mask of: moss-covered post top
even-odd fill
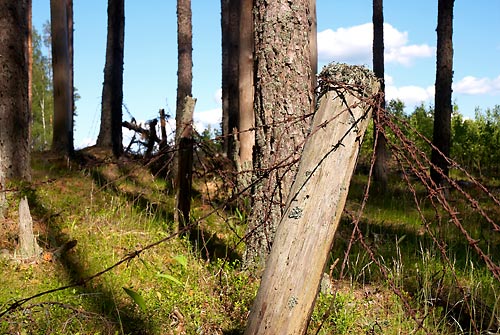
[[[364,66],[354,65],[350,65],[342,63],[333,62],[325,66],[324,66],[318,77],[319,81],[319,92],[321,96],[328,91],[341,89],[341,88],[354,90],[365,97],[373,96],[379,92],[380,83],[373,71]]]

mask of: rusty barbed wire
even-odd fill
[[[470,299],[453,268],[453,263],[447,253],[447,244],[443,237],[436,236],[432,229],[432,221],[426,218],[418,195],[409,172],[416,177],[427,193],[426,197],[434,211],[438,223],[443,220],[442,211],[448,214],[450,220],[474,251],[485,264],[496,280],[500,282],[500,268],[481,247],[462,223],[455,208],[451,205],[445,195],[446,190],[434,183],[426,171],[431,167],[437,170],[452,188],[457,190],[467,201],[472,209],[487,221],[493,232],[500,232],[500,226],[486,212],[478,200],[463,188],[454,180],[445,175],[430,161],[425,152],[414,143],[403,131],[407,129],[420,138],[431,148],[442,154],[433,144],[406,121],[379,108],[378,102],[382,95],[367,96],[359,85],[340,82],[330,82],[331,87],[337,91],[340,99],[346,93],[355,95],[359,102],[344,109],[324,122],[324,126],[335,121],[341,113],[350,113],[351,109],[363,104],[364,108],[371,108],[378,116],[380,123],[375,124],[375,146],[379,135],[384,135],[395,160],[402,172],[403,178],[411,194],[423,226],[453,275],[455,283],[463,296],[467,308],[471,310]],[[222,193],[226,192],[225,199],[217,199],[209,194],[208,201],[212,209],[183,229],[189,230],[198,225],[205,219],[214,214],[224,220],[229,228],[239,239],[233,249],[246,241],[253,231],[246,232],[244,236],[239,236],[230,224],[225,211],[233,202],[246,194],[271,173],[278,170],[288,170],[300,161],[295,151],[280,160],[276,160],[268,167],[254,171],[254,178],[249,185],[231,194],[228,190],[234,190],[238,174],[252,172],[228,170],[231,160],[218,154],[216,149],[204,142],[199,134],[195,135],[195,149],[199,170],[194,172],[207,184],[206,178],[214,175],[222,181],[223,189],[217,189]],[[402,302],[408,315],[414,320],[418,328],[428,333],[423,321],[428,314],[424,314],[424,318],[416,316],[420,311],[413,307],[405,294],[396,284],[381,261],[377,251],[370,246],[359,225],[363,218],[363,214],[369,199],[376,153],[374,146],[370,161],[368,179],[358,211],[352,221],[353,227],[340,272],[340,278],[344,277],[346,267],[353,245],[358,242],[367,253],[395,294]],[[137,250],[131,251],[115,264],[91,276],[82,279],[76,283],[45,291],[26,298],[15,301],[0,313],[0,317],[17,309],[31,300],[51,293],[86,284],[105,273],[140,256],[143,252],[177,236],[173,234]],[[446,156],[446,160],[450,166],[459,170],[499,208],[500,202],[489,190],[456,162]],[[265,126],[270,128],[313,118],[313,113],[297,117],[292,117]],[[176,151],[175,146],[171,146],[158,153],[171,155]],[[273,203],[274,194],[279,192],[278,185],[274,185],[274,192],[267,197]],[[146,166],[153,164],[159,159],[157,154],[147,162]],[[297,146],[301,146],[317,130],[311,129],[306,139]],[[327,154],[334,154],[336,148],[342,145],[341,141]],[[220,161],[210,163],[205,157],[216,158]],[[475,331],[479,331],[475,321],[471,318],[472,325]],[[214,141],[224,140],[224,136],[217,136]],[[257,130],[256,126],[244,132]],[[396,139],[392,140],[389,134],[393,134]],[[353,132],[355,124],[348,130]],[[285,203],[279,203],[283,208]],[[107,184],[100,186],[106,188]]]

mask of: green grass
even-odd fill
[[[360,223],[366,242],[387,274],[387,279],[359,242],[354,244],[347,262],[344,278],[339,278],[341,265],[352,231],[352,216],[359,208],[366,182],[366,176],[356,175],[352,184],[346,214],[337,232],[329,263],[332,267],[333,294],[319,294],[307,334],[458,334],[474,329],[465,311],[463,292],[475,314],[476,329],[493,327],[499,314],[500,285],[453,227],[435,224],[436,214],[429,205],[422,189],[417,189],[426,219],[432,224],[431,231],[447,243],[446,254],[451,263],[446,263],[422,224],[412,196],[402,182],[392,181],[390,192],[383,196],[375,194],[370,197]],[[244,236],[246,213],[234,207],[212,213],[211,200],[223,203],[224,194],[211,194],[209,199],[204,189],[221,182],[211,178],[209,183],[196,179],[197,194],[193,202],[193,219],[201,218],[194,238],[172,238],[85,284],[36,298],[0,319],[0,334],[241,334],[259,283],[258,279],[242,269],[240,260],[244,247],[239,237]],[[77,239],[77,245],[59,260],[22,263],[0,259],[0,313],[15,301],[43,291],[75,283],[116,263],[129,253],[172,235],[174,201],[164,181],[155,178],[136,162],[99,163],[83,167],[35,154],[33,164],[33,186],[13,185],[19,192],[8,193],[9,203],[16,204],[21,195],[28,195],[39,243],[47,252],[70,240]],[[471,212],[464,200],[456,200],[455,205],[462,213],[465,225],[491,255],[500,255],[498,236],[491,232],[482,218]],[[14,250],[16,246],[16,209],[12,205],[0,232],[0,249]],[[396,287],[414,312],[408,312],[402,300],[392,292]],[[498,209],[487,203],[487,211],[496,217]],[[420,330],[411,313],[426,327]]]

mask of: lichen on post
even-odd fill
[[[287,201],[285,212],[277,229],[275,240],[264,272],[259,290],[251,311],[245,334],[305,334],[335,233],[341,217],[362,139],[370,118],[372,106],[375,102],[379,87],[379,82],[371,71],[363,67],[335,63],[326,66],[320,74],[320,92],[319,107],[314,117],[310,133],[303,150],[298,170]]]

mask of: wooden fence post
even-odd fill
[[[305,145],[297,174],[288,199],[286,209],[277,231],[271,253],[267,262],[258,293],[251,310],[245,334],[263,334],[278,335],[305,334],[314,305],[322,275],[342,213],[362,139],[371,115],[372,103],[379,89],[379,83],[371,71],[361,67],[342,64],[331,64],[323,69],[319,77],[322,94],[319,101],[319,108],[314,117],[310,135]]]

